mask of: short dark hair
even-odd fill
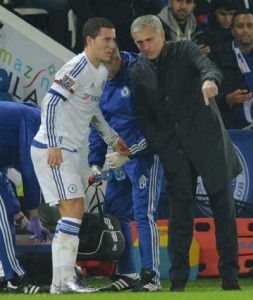
[[[212,10],[214,11],[218,9],[223,9],[227,11],[237,10],[235,9],[237,9],[236,0],[215,0],[217,1],[213,1],[211,5],[212,6]]]
[[[87,20],[83,27],[82,34],[83,32],[84,44],[86,47],[86,40],[87,36],[89,36],[93,38],[93,39],[97,37],[98,36],[101,29],[102,28],[107,28],[114,29],[115,27],[112,22],[108,19],[106,18],[96,17],[92,17]]]
[[[239,15],[248,14],[252,15],[251,11],[245,8],[243,8],[241,9],[236,11],[234,15],[233,14],[232,22],[232,26],[234,25],[234,21],[237,16]]]

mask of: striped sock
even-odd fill
[[[59,220],[56,227],[54,237],[52,243],[52,266],[53,270],[52,275],[52,284],[57,287],[61,286],[60,285],[61,277],[61,272],[59,256],[58,241],[58,235],[61,223],[61,220]]]
[[[59,255],[61,271],[61,281],[64,283],[70,281],[75,274],[75,268],[78,248],[79,242],[79,235],[81,220],[75,218],[71,218],[63,217],[58,235]]]

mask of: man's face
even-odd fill
[[[250,46],[250,44],[253,48],[253,15],[251,14],[242,14],[235,17],[233,26],[232,27],[232,32],[236,41],[237,41],[238,45],[246,46]]]
[[[215,16],[217,21],[221,27],[225,29],[229,29],[231,27],[232,23],[232,19],[235,12],[235,10],[228,11],[222,8],[218,8],[215,12]]]
[[[196,5],[195,6],[194,0],[170,0],[170,2],[171,10],[174,16],[178,23],[185,23],[187,16],[189,16],[193,11]]]
[[[94,59],[100,63],[106,62],[110,60],[114,49],[116,45],[115,40],[116,40],[115,29],[105,28],[101,28],[99,33],[96,38],[94,38],[88,37],[88,45],[91,47],[93,54]]]
[[[150,60],[156,59],[159,56],[163,46],[165,38],[164,37],[164,30],[159,33],[157,33],[154,29],[152,25],[146,25],[143,30],[139,32],[133,33],[133,38],[138,48],[143,55]]]

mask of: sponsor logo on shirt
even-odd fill
[[[92,96],[91,94],[85,93],[84,92],[84,96],[81,98],[84,100],[88,100],[90,98],[91,101],[100,101],[100,97],[98,96]]]

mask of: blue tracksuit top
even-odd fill
[[[30,155],[31,142],[38,130],[41,122],[40,116],[41,114],[41,110],[39,106],[32,104],[24,103],[0,102],[0,171],[7,167],[13,167],[20,171],[22,177],[25,203],[28,209],[33,209],[37,208],[40,202],[40,189],[33,167]]]
[[[110,125],[120,136],[126,143],[133,157],[141,156],[150,151],[147,147],[146,141],[141,132],[134,106],[134,102],[130,84],[130,78],[129,74],[134,63],[138,60],[139,56],[138,54],[121,51],[120,53],[123,60],[122,65],[117,75],[113,80],[107,81],[101,98],[100,107],[105,118]],[[88,159],[89,165],[95,164],[103,168],[105,157],[107,150],[107,146],[92,125],[89,138],[89,150]]]

